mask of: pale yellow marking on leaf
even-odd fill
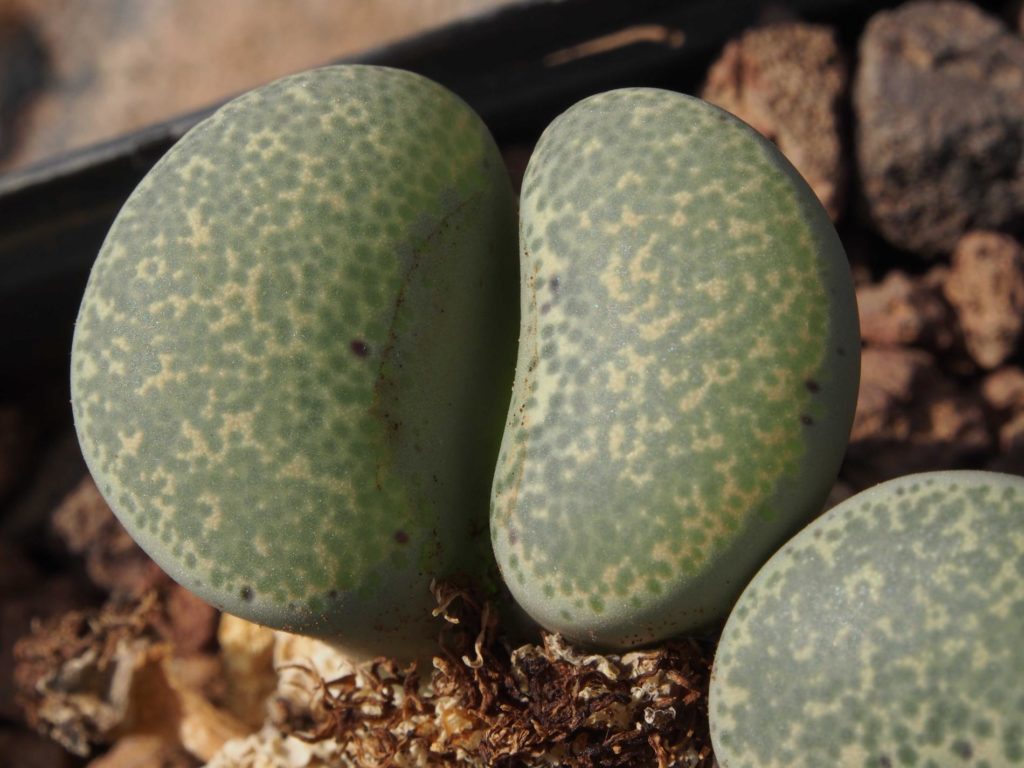
[[[193,463],[198,459],[202,458],[207,459],[213,459],[215,455],[209,445],[203,432],[196,427],[189,420],[184,420],[181,425],[181,431],[183,435],[190,443],[191,447],[183,453],[178,453],[177,458]]]
[[[122,431],[118,431],[118,437],[121,445],[120,452],[125,455],[131,457],[137,456],[144,434],[143,430],[139,429],[131,433],[127,433]]]
[[[604,269],[598,274],[598,279],[605,288],[610,298],[615,301],[624,303],[629,301],[630,297],[630,293],[626,291],[624,281],[620,273],[623,267],[621,258],[612,258]]]
[[[722,449],[724,445],[724,437],[719,433],[715,433],[706,438],[694,438],[690,443],[692,450],[696,453],[700,453],[717,451]]]
[[[710,194],[716,193],[725,198],[729,198],[729,192],[723,180],[719,178],[714,178],[704,184],[704,186],[699,190],[703,198]]]
[[[106,321],[113,316],[116,316],[116,305],[114,301],[107,299],[100,294],[94,294],[90,303],[90,307],[95,310],[97,317],[102,321]]]
[[[101,360],[105,362],[107,366],[107,374],[113,376],[126,376],[127,370],[124,361],[115,358],[112,350],[108,348],[101,350],[100,355]]]
[[[710,317],[706,317],[701,319],[698,324],[700,334],[715,334],[724,323],[728,316],[727,312],[723,310]]]
[[[178,166],[177,172],[184,182],[191,182],[195,174],[201,170],[208,172],[214,171],[216,167],[214,163],[207,157],[193,152],[189,157],[187,161]]]
[[[144,379],[141,385],[135,390],[135,394],[143,398],[152,390],[163,391],[169,382],[184,382],[187,378],[187,373],[180,371],[174,371],[172,366],[174,355],[167,353],[158,353],[161,370],[157,373]]]
[[[257,153],[263,158],[267,158],[272,155],[275,151],[282,152],[288,151],[282,139],[279,131],[273,128],[265,127],[251,133],[245,147],[246,151]],[[263,140],[269,140],[269,145],[265,148],[260,148],[259,143]]]
[[[749,359],[772,358],[777,357],[778,351],[776,345],[766,336],[758,336],[753,345],[749,350],[747,355]]]
[[[677,570],[674,566],[679,560],[678,554],[674,548],[678,545],[674,539],[666,540],[662,539],[654,543],[651,550],[651,560],[656,563],[661,563],[669,567],[673,571]]]
[[[286,228],[292,230],[298,230],[304,227],[306,223],[306,213],[300,208],[294,208],[286,223]]]
[[[640,325],[638,332],[639,337],[645,341],[649,342],[653,342],[663,338],[682,320],[682,314],[674,308],[659,318]]]
[[[243,445],[250,446],[256,446],[261,444],[254,437],[254,413],[249,410],[235,413],[226,413],[222,415],[220,427],[217,434],[226,445],[230,440],[231,436],[236,434],[240,436]]]
[[[687,191],[679,191],[670,196],[670,200],[682,209],[686,208],[693,200],[693,194]]]
[[[654,247],[658,239],[657,234],[651,233],[644,244],[637,249],[628,263],[628,271],[629,277],[633,284],[638,286],[646,280],[656,285],[662,275],[658,260],[653,255]]]
[[[171,498],[175,496],[176,489],[177,475],[167,470],[164,466],[160,465],[152,473],[153,479],[162,483],[160,492],[163,496]]]
[[[169,294],[163,299],[152,303],[148,306],[147,310],[150,315],[156,315],[162,311],[167,306],[171,307],[173,314],[173,320],[180,320],[184,315],[192,303],[192,299],[178,294]]]
[[[142,257],[137,261],[135,269],[135,275],[136,279],[151,284],[156,283],[167,270],[166,263],[162,258],[154,257]]]
[[[738,500],[738,509],[749,510],[758,507],[763,500],[763,493],[755,488],[749,491],[742,489],[735,479],[737,474],[738,457],[734,454],[722,460],[714,463],[713,468],[721,480],[722,496],[728,504],[733,504],[733,499]]]
[[[696,289],[709,297],[715,301],[720,301],[727,296],[729,285],[726,280],[720,277],[716,277],[707,281],[696,284]]]
[[[620,369],[618,366],[612,365],[609,371],[607,387],[610,392],[618,394],[626,392],[629,388],[627,380],[629,372],[627,369]]]
[[[117,262],[122,260],[130,255],[125,245],[119,240],[111,241],[111,245],[104,250],[104,258],[109,265],[113,265]],[[99,298],[95,296],[94,301]]]
[[[190,208],[186,213],[186,218],[192,234],[185,240],[193,249],[202,250],[212,242],[212,236],[210,227],[203,220],[198,208]]]
[[[629,563],[615,563],[604,568],[601,577],[602,582],[610,586],[615,585],[618,581],[620,572],[629,567]],[[634,569],[633,574],[626,588],[626,593],[630,594],[638,592],[641,584],[639,573]]]
[[[645,182],[644,177],[634,171],[630,170],[624,173],[619,179],[616,184],[616,190],[623,191],[632,186],[643,186]]]
[[[700,405],[709,390],[711,386],[711,382],[705,381],[701,386],[692,388],[681,397],[677,404],[678,410],[683,413],[688,413],[692,411]]]
[[[603,143],[595,137],[592,137],[582,146],[581,153],[584,158],[588,157],[596,152],[599,152],[603,147]]]
[[[773,402],[777,402],[789,399],[790,394],[795,390],[794,386],[790,380],[779,371],[774,371],[760,377],[752,384],[752,388],[766,399]]]
[[[760,430],[755,427],[753,431],[758,442],[768,446],[785,444],[789,438],[788,431],[782,424],[775,426],[768,430]]]
[[[151,496],[148,500],[149,504],[156,508],[163,518],[163,522],[170,518],[174,517],[177,511],[176,507],[160,497]]]
[[[282,466],[278,472],[278,476],[283,479],[292,479],[309,481],[313,477],[309,458],[300,454],[296,454],[290,461]]]
[[[629,206],[624,206],[621,215],[621,222],[624,226],[635,229],[640,226],[647,217],[647,216],[635,213]]]
[[[575,459],[579,465],[585,465],[596,459],[598,455],[598,435],[596,426],[590,426],[583,430],[583,435],[589,440],[590,447],[584,450],[579,448],[579,442],[574,443],[574,449],[571,453],[571,457]]]
[[[83,353],[80,357],[81,361],[80,376],[81,380],[86,381],[90,380],[96,376],[99,372],[99,368],[92,355],[85,354]]]
[[[1024,593],[1018,573],[1016,564],[1011,560],[1006,560],[1001,564],[999,572],[993,582],[993,594],[999,595],[998,599],[990,604],[989,611],[992,615],[1005,622],[1010,619]],[[1015,551],[1020,551],[1019,545]],[[970,517],[965,514],[964,519]]]
[[[207,535],[220,529],[223,519],[223,512],[220,497],[207,491],[205,491],[197,496],[197,501],[210,507],[211,511],[203,521],[202,525],[204,534]]]
[[[218,406],[219,400],[218,391],[216,387],[210,387],[207,391],[207,395],[206,402],[199,413],[207,420],[212,420],[220,410]],[[196,370],[201,378],[207,378],[210,373],[210,366],[205,365]]]
[[[609,457],[615,461],[621,461],[626,457],[622,450],[625,437],[625,427],[620,423],[614,423],[609,431],[608,440]]]

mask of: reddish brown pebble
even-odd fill
[[[988,375],[981,384],[981,393],[987,403],[993,410],[998,411],[1016,410],[1024,405],[1024,370],[1016,366],[1006,366]]]
[[[904,348],[868,348],[863,351],[861,383],[857,411],[843,475],[857,490],[900,475],[935,469],[960,468],[993,448],[993,438],[986,421],[983,401],[978,394],[961,388],[957,382],[940,371],[933,356],[924,351]]]
[[[1012,237],[992,232],[972,232],[960,240],[953,256],[952,268],[944,286],[945,295],[956,311],[969,354],[982,368],[993,369],[1006,361],[1017,350],[1024,325],[1024,251]]]
[[[879,13],[870,20],[860,41],[859,64],[853,88],[853,105],[856,118],[857,158],[868,213],[878,231],[896,246],[927,256],[952,252],[959,237],[971,229],[985,228],[1003,230],[1021,226],[1024,219],[1024,99],[1024,42],[996,19],[969,2],[909,2],[893,10]]]
[[[914,278],[899,270],[892,270],[880,283],[870,283],[858,286],[857,295],[862,339],[867,343],[880,346],[918,345],[938,350],[945,350],[952,346],[955,336],[952,312],[934,281],[923,278]]]

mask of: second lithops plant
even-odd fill
[[[716,656],[710,695],[711,734],[721,768],[819,768],[824,765],[893,768],[900,766],[1024,766],[1024,478],[976,471],[947,471],[908,476],[879,485],[850,498],[807,527],[775,554],[747,587],[728,620]]]
[[[806,184],[770,143],[736,118],[698,99],[656,89],[625,89],[587,98],[557,119],[542,136],[526,172],[521,203],[521,331],[515,386],[492,494],[492,538],[500,566],[513,595],[538,622],[577,641],[615,647],[634,646],[700,627],[723,617],[749,578],[777,546],[819,510],[840,466],[852,422],[859,377],[859,334],[853,286],[845,254],[827,216]]]
[[[72,358],[73,407],[82,448],[99,487],[132,535],[173,577],[219,607],[258,622],[331,639],[367,655],[430,653],[440,622],[431,618],[431,579],[487,573],[489,558],[486,533],[488,488],[510,384],[515,340],[515,204],[500,154],[482,121],[448,90],[415,74],[377,67],[344,65],[303,73],[263,87],[230,103],[190,132],[160,161],[129,199],[112,227],[91,275],[76,329]]]

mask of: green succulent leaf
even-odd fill
[[[728,619],[716,656],[710,695],[711,735],[721,768],[818,768],[831,765],[882,768],[901,766],[1023,766],[1024,754],[1024,478],[978,471],[946,471],[907,476],[871,488],[841,503],[798,534],[775,554],[748,585]]]
[[[656,89],[623,89],[587,98],[556,119],[544,134],[530,160],[522,192],[520,221],[521,331],[514,391],[492,493],[491,534],[500,567],[514,596],[538,622],[577,641],[622,648],[649,642],[722,619],[750,576],[781,542],[819,510],[840,466],[852,422],[859,376],[859,332],[851,274],[838,238],[814,194],[771,143],[734,117],[698,99]]]
[[[486,570],[486,496],[509,390],[515,335],[515,204],[500,155],[481,119],[445,88],[412,73],[371,66],[339,66],[291,76],[242,96],[193,129],[153,168],[118,215],[92,271],[76,329],[72,360],[73,412],[86,459],[104,495],[132,535],[174,578],[221,608],[261,623],[327,637],[368,653],[407,653],[433,634],[431,578]]]

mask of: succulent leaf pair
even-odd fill
[[[546,130],[527,170],[519,219],[520,273],[516,281],[516,208],[497,148],[480,119],[451,93],[419,76],[379,67],[343,66],[289,77],[236,99],[188,134],[148,175],[120,212],[95,265],[76,327],[72,375],[75,418],[86,457],[107,499],[135,537],[172,576],[225,610],[271,625],[332,638],[363,652],[405,654],[424,649],[438,628],[430,617],[431,579],[492,573],[485,512],[493,476],[490,529],[498,566],[515,598],[538,622],[575,640],[618,648],[647,643],[720,620],[770,552],[819,510],[841,461],[854,410],[859,362],[855,298],[842,246],[809,188],[771,144],[740,121],[697,99],[655,89],[625,89],[587,98]],[[522,291],[518,359],[515,354],[516,283]],[[498,457],[501,418],[509,411]]]

